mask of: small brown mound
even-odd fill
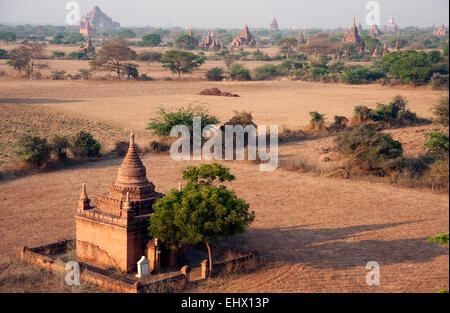
[[[239,95],[230,93],[231,92],[222,92],[217,88],[208,88],[210,89],[205,89],[199,93],[201,94],[200,95],[218,96],[235,97],[239,97]]]

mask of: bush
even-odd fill
[[[346,129],[348,126],[349,120],[344,116],[334,116],[334,121],[331,125],[331,128],[335,130],[336,131],[340,131]]]
[[[351,69],[350,69],[343,72],[341,79],[343,82],[351,84],[360,84],[364,82],[369,71],[367,68],[361,67],[356,67]]]
[[[389,69],[389,73],[394,77],[399,79],[405,83],[411,83],[416,86],[427,82],[430,76],[431,70],[431,63],[427,55],[423,52],[419,53],[415,51],[407,51],[402,54],[393,62]]]
[[[448,96],[446,97],[442,97],[434,107],[434,109],[433,113],[436,119],[436,121],[446,127],[449,127],[449,98]]]
[[[61,71],[55,70],[53,70],[51,73],[50,78],[51,76],[52,80],[64,80],[65,78],[65,73],[67,73],[63,70]]]
[[[363,105],[359,106],[355,106],[353,112],[354,110],[354,118],[359,122],[367,122],[365,121],[373,120],[374,116],[374,111],[366,106],[361,106]]]
[[[129,141],[116,141],[113,151],[116,155],[120,157],[124,157],[126,154],[128,150],[129,146]],[[140,155],[141,151],[140,147],[136,144],[135,145],[136,150]]]
[[[256,80],[267,80],[272,79],[280,75],[278,68],[278,67],[272,64],[267,64],[262,66],[261,66],[254,69],[254,76]]]
[[[224,73],[223,69],[219,67],[215,67],[207,71],[206,76],[207,80],[212,81],[222,81],[224,77],[223,73]]]
[[[75,157],[87,157],[100,156],[101,145],[98,141],[94,139],[92,135],[87,132],[81,131],[74,135],[70,140],[70,150]]]
[[[201,129],[210,124],[217,124],[220,122],[216,117],[209,115],[205,109],[201,107],[196,107],[192,108],[190,106],[186,108],[182,107],[174,112],[167,112],[162,108],[158,113],[158,117],[151,119],[146,129],[151,130],[154,135],[163,136],[169,136],[172,128],[177,125],[183,125],[187,126],[191,134],[193,130],[193,117],[201,117]]]
[[[311,117],[310,124],[313,130],[314,129],[318,129],[322,128],[325,122],[325,117],[324,115],[314,111],[315,112],[310,112],[309,114]]]
[[[437,132],[431,132],[427,134],[428,138],[424,146],[428,148],[428,152],[433,155],[437,158],[448,158],[449,150],[449,137],[441,133]]]
[[[256,125],[253,121],[253,117],[251,112],[241,111],[243,112],[234,111],[234,116],[224,125],[233,125],[233,126],[237,125],[241,125],[244,127],[246,127],[248,125],[252,125],[256,126]]]
[[[51,146],[48,144],[46,139],[35,136],[26,135],[21,137],[20,137],[16,144],[16,148],[15,152],[18,157],[22,160],[32,165],[36,166],[40,166],[46,163],[50,159],[51,151]]]
[[[430,83],[433,89],[441,90],[442,89],[449,89],[449,75],[443,75],[439,73],[435,73],[431,76],[430,81]]]
[[[83,52],[79,51],[73,51],[75,52],[71,52],[68,56],[68,59],[73,60],[87,60],[88,58],[87,54]]]
[[[67,148],[70,146],[68,138],[64,136],[54,135],[50,140],[52,151],[55,154],[59,161],[63,161],[67,160],[68,157],[67,152]]]
[[[235,63],[230,66],[230,78],[233,80],[244,81],[251,80],[251,78],[250,71],[242,65],[240,64]]]
[[[365,125],[356,128],[339,136],[335,139],[337,151],[345,156],[350,157],[352,166],[353,164],[364,170],[371,171],[377,171],[382,174],[385,174],[382,169],[386,168],[388,162],[399,160],[402,156],[403,152],[401,143],[393,139],[390,135],[378,133],[372,125]]]

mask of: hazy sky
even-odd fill
[[[124,26],[144,26],[167,27],[169,23],[173,26],[207,28],[217,27],[232,28],[240,28],[246,23],[251,27],[267,27],[274,16],[277,18],[280,28],[289,28],[293,26],[300,28],[310,27],[327,28],[351,25],[354,17],[365,26],[365,17],[367,13],[365,9],[366,0],[79,0],[82,15],[86,15],[96,4],[107,14]],[[444,24],[449,25],[449,0],[378,0],[380,7],[380,18],[382,26],[387,22],[389,15],[393,14],[396,22],[400,27],[409,26],[427,26]],[[66,0],[0,0],[0,23],[9,24],[41,24],[64,25],[67,11],[65,10]]]

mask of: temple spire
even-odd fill
[[[82,189],[80,198],[78,202],[78,209],[82,210],[86,210],[90,208],[90,198],[89,200],[86,190],[86,186],[84,182],[82,185]]]
[[[126,155],[119,169],[118,173],[118,177],[116,181],[116,185],[123,186],[138,185],[147,184],[148,182],[146,175],[146,170],[138,154],[135,144],[134,134],[132,132],[130,135],[130,142],[128,150]]]

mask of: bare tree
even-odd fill
[[[90,63],[92,70],[110,71],[116,73],[119,80],[121,79],[122,75],[127,73],[127,70],[132,63],[127,62],[136,58],[136,52],[130,48],[125,40],[121,38],[112,38],[100,49],[95,60],[91,61]]]
[[[37,43],[33,43],[27,44],[14,49],[9,52],[9,59],[6,63],[18,71],[18,76],[21,77],[23,72],[25,71],[28,78],[32,79],[35,75],[35,68],[43,68],[47,66],[47,65],[41,63],[38,61],[44,57],[44,53],[45,45]]]

